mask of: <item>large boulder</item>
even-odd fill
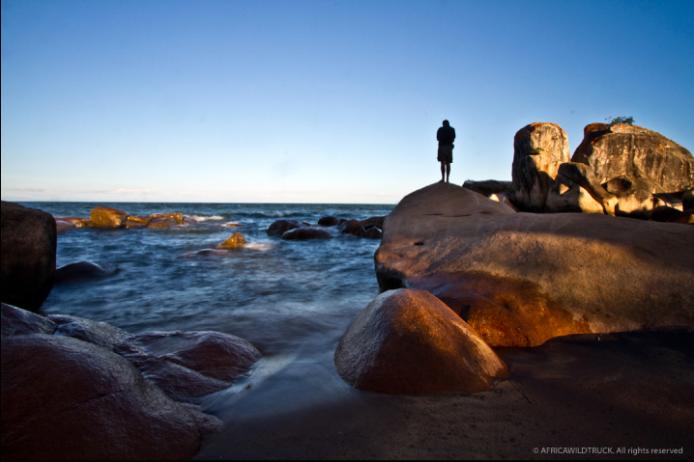
[[[116,273],[116,270],[107,270],[95,263],[88,261],[78,261],[61,266],[56,270],[55,279],[55,284],[65,283],[81,282],[100,279],[110,276]]]
[[[514,139],[514,154],[512,168],[512,182],[514,189],[514,202],[524,210],[535,211],[543,211],[548,193],[557,175],[558,169],[561,163],[569,161],[570,156],[568,138],[564,130],[558,124],[537,122],[529,124],[516,133]]]
[[[56,267],[56,257],[57,233],[55,219],[49,214],[36,209],[24,207],[14,203],[2,201],[0,216],[1,252],[0,266],[1,300],[36,312],[40,307],[52,288]]]
[[[158,388],[143,378],[130,362],[118,355],[102,348],[73,338],[52,335],[34,334],[2,338],[2,459],[184,459],[191,458],[199,449],[201,441],[201,424],[205,416],[170,399]]]
[[[489,389],[494,379],[504,377],[507,372],[505,365],[474,331],[471,327],[441,301],[426,291],[400,289],[382,293],[357,315],[339,342],[335,355],[335,363],[338,371],[345,380],[357,388],[386,393],[409,394],[457,393],[471,393]]]
[[[671,193],[685,191],[694,187],[694,158],[688,150],[658,133],[641,127],[625,124],[589,124],[584,130],[584,139],[573,154],[572,161],[589,165],[599,182],[603,184],[619,178],[631,183],[627,189],[636,188],[644,188],[650,193]]]
[[[99,229],[113,229],[125,227],[127,218],[126,212],[114,208],[106,207],[95,207],[90,211],[89,226]]]
[[[665,326],[694,326],[694,236],[689,225],[644,221],[603,215],[566,213],[548,214],[517,213],[474,192],[453,185],[435,184],[405,196],[387,218],[382,243],[375,255],[376,272],[382,289],[405,287],[429,290],[458,312],[487,343],[493,346],[536,346],[550,338],[566,334],[618,332]]]
[[[246,373],[261,354],[249,343],[237,337],[217,332],[151,332],[135,335],[105,323],[64,315],[53,315],[48,318],[2,303],[2,459],[189,459],[197,452],[204,434],[218,428],[220,423],[188,402],[197,397],[228,387],[234,379]]]

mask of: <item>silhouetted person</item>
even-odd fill
[[[453,142],[456,136],[455,129],[451,127],[448,120],[443,120],[442,125],[437,131],[437,139],[439,143],[437,160],[441,163],[441,172],[442,178],[441,182],[449,182],[450,170],[450,165],[453,161],[452,155],[454,146]]]

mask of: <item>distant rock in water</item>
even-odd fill
[[[271,224],[265,232],[270,236],[281,236],[288,230],[301,226],[301,224],[294,220],[277,220]]]
[[[335,226],[339,224],[340,220],[337,218],[333,216],[324,216],[319,219],[317,224],[320,226]]]
[[[232,379],[244,374],[261,354],[246,341],[230,335],[213,332],[160,332],[132,335],[108,324],[70,316],[53,315],[48,319],[2,303],[2,426],[3,430],[2,458],[11,459],[190,459],[198,452],[203,435],[222,426],[217,419],[201,412],[197,406],[179,402],[228,387]]]
[[[325,239],[329,239],[333,236],[328,232],[322,229],[310,227],[305,227],[304,226],[290,229],[282,234],[282,240],[302,240]]]
[[[108,207],[95,207],[90,211],[89,226],[98,229],[113,229],[125,227],[127,215],[124,211]]]
[[[239,232],[235,232],[228,238],[223,242],[217,245],[217,249],[222,249],[231,250],[241,248],[247,243],[243,235]]]
[[[590,214],[539,214],[517,213],[472,191],[452,185],[434,184],[414,192],[402,199],[386,220],[382,243],[375,255],[376,271],[382,290],[405,287],[428,290],[461,315],[490,346],[536,346],[553,337],[570,334],[619,332],[667,326],[694,327],[694,234],[689,226]]]
[[[400,289],[382,293],[357,315],[339,342],[335,355],[335,363],[338,371],[345,380],[357,388],[384,393],[402,394],[473,393],[489,389],[494,379],[506,377],[507,371],[506,366],[475,332],[472,328],[441,301],[426,291]]]
[[[0,275],[2,301],[35,311],[39,309],[53,286],[56,267],[56,253],[57,237],[56,222],[50,214],[36,209],[24,207],[14,203],[1,201],[1,242]]]
[[[370,217],[364,220],[346,220],[339,225],[339,229],[342,234],[349,234],[358,237],[380,239],[382,235],[382,230],[385,217],[381,216],[374,217]]]
[[[99,279],[110,276],[116,273],[117,270],[108,271],[99,265],[95,263],[87,261],[81,261],[63,265],[56,270],[55,281],[57,283],[64,283],[79,282]]]

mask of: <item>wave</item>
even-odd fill
[[[191,219],[197,222],[214,221],[219,221],[224,219],[224,217],[219,215],[203,216],[205,215],[187,215],[186,217]]]

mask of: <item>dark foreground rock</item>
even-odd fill
[[[53,286],[56,265],[56,242],[57,234],[55,220],[51,215],[40,210],[24,207],[14,203],[2,201],[0,215],[1,254],[0,263],[1,300],[37,312]]]
[[[358,314],[341,339],[335,354],[335,363],[338,371],[343,378],[357,388],[386,393],[409,394],[453,393],[471,393],[489,389],[494,379],[506,376],[506,367],[496,355],[461,318],[442,302],[426,291],[401,289],[387,292],[380,295]]]
[[[517,213],[476,193],[453,185],[434,184],[406,196],[386,219],[384,239],[375,256],[376,270],[382,289],[409,287],[429,290],[460,314],[487,343],[493,346],[537,346],[552,337],[571,334],[617,332],[664,326],[694,327],[694,236],[689,225],[653,222],[589,214],[539,214]]]
[[[247,371],[260,355],[249,343],[236,337],[215,332],[161,332],[133,335],[108,324],[70,316],[56,315],[47,318],[4,304],[2,310],[2,459],[189,459],[198,451],[204,434],[219,428],[218,420],[201,412],[197,406],[182,402],[229,386],[232,380]]]

